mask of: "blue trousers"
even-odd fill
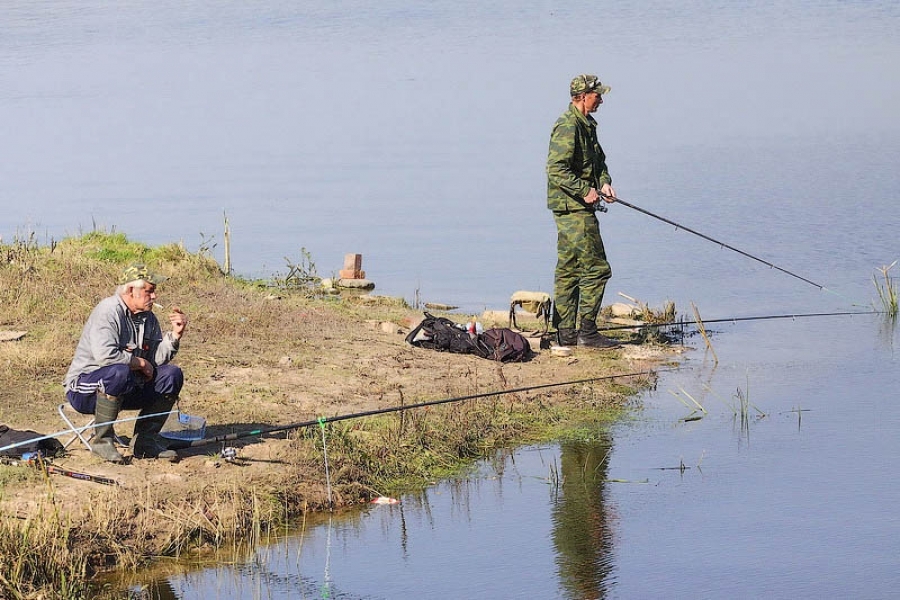
[[[183,386],[184,377],[180,367],[170,364],[161,365],[157,367],[154,378],[150,381],[141,381],[127,364],[116,364],[99,368],[92,372],[80,375],[77,384],[77,391],[67,391],[67,400],[81,414],[94,414],[98,392],[123,399],[122,409],[132,410],[140,409],[150,405],[160,396],[178,396]]]

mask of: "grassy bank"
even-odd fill
[[[16,342],[0,342],[0,424],[47,433],[62,429],[55,407],[64,400],[61,383],[85,319],[98,300],[113,293],[115,277],[125,264],[141,260],[170,278],[158,289],[160,304],[181,307],[191,320],[177,359],[187,375],[181,410],[207,418],[208,436],[462,396],[646,370],[659,362],[661,352],[577,352],[573,358],[558,358],[542,352],[529,363],[503,365],[478,358],[416,349],[403,342],[403,334],[423,316],[399,299],[325,296],[304,285],[265,286],[224,276],[211,256],[187,252],[178,244],[149,248],[120,235],[95,232],[43,246],[27,238],[0,245],[0,329],[28,332]],[[113,478],[122,485],[107,486],[47,474],[30,467],[0,467],[0,597],[79,598],[99,570],[135,567],[159,556],[171,556],[251,540],[306,511],[350,506],[380,495],[396,496],[453,472],[496,449],[527,441],[556,438],[586,422],[594,426],[620,408],[630,394],[652,382],[642,376],[516,392],[307,428],[266,439],[251,437],[235,442],[237,458],[224,461],[220,444],[185,451],[180,462],[137,461],[124,465],[106,464],[75,444],[59,463],[72,470]],[[323,432],[329,465],[326,478]]]

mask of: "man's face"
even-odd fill
[[[143,288],[132,287],[129,297],[130,302],[128,302],[129,309],[136,313],[152,310],[151,309],[156,298],[156,286],[152,284],[146,283]]]
[[[602,95],[596,92],[589,92],[584,95],[585,101],[585,108],[588,113],[594,113],[597,109],[602,102],[603,104]]]

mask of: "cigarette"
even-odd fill
[[[153,305],[154,308],[162,310],[163,308],[164,310],[164,306],[158,303],[154,302]]]

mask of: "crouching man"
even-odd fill
[[[173,308],[168,317],[171,324],[171,331],[163,334],[158,320],[152,311],[156,297],[156,288],[165,278],[152,273],[143,265],[134,265],[125,269],[119,279],[115,294],[100,301],[87,320],[64,382],[69,403],[80,413],[95,415],[94,436],[90,444],[92,452],[113,463],[123,463],[123,457],[115,447],[113,424],[121,410],[139,410],[130,447],[134,457],[176,459],[176,452],[161,445],[158,435],[183,386],[183,374],[180,368],[170,363],[176,354],[187,324],[187,317],[178,307]]]

